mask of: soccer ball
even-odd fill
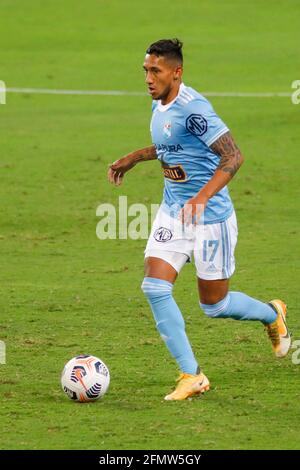
[[[94,401],[102,397],[106,392],[108,388],[110,380],[110,376],[108,368],[102,360],[94,356],[86,355],[81,355],[71,359],[64,367],[61,378],[61,384],[64,391],[70,399],[80,402]]]

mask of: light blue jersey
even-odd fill
[[[219,164],[220,159],[209,147],[221,136],[229,130],[215,112],[207,99],[191,88],[181,83],[178,96],[170,103],[163,105],[158,101],[153,101],[153,112],[150,129],[152,136],[152,141],[156,148],[157,155],[163,167],[165,183],[164,185],[163,204],[173,217],[177,216],[178,208],[182,207],[189,199],[196,195],[203,186],[210,180]],[[224,221],[233,213],[233,207],[227,187],[225,187],[209,200],[204,213],[204,223],[215,223]],[[177,207],[177,210],[171,210]]]

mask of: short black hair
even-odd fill
[[[182,51],[183,43],[179,39],[175,38],[173,39],[162,39],[157,41],[150,45],[146,51],[147,54],[153,54],[157,56],[163,56],[172,59],[177,59],[182,65],[183,61],[183,56]]]

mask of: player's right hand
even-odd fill
[[[117,186],[121,184],[124,176],[124,173],[121,172],[113,169],[112,165],[109,166],[107,175],[108,179],[109,182],[116,185]]]
[[[134,165],[132,159],[128,157],[130,156],[126,156],[109,165],[107,177],[109,182],[118,186],[119,185],[121,184],[125,173],[131,169]]]

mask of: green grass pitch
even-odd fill
[[[149,144],[150,97],[144,96],[67,96],[7,93],[7,105],[0,105],[0,340],[5,341],[7,349],[6,365],[0,364],[0,449],[299,449],[300,365],[292,363],[292,353],[281,361],[274,358],[263,328],[259,324],[208,320],[198,307],[194,265],[185,268],[175,288],[175,296],[185,316],[188,333],[197,356],[212,385],[212,391],[199,399],[177,403],[165,403],[162,397],[172,389],[177,371],[156,331],[151,313],[140,289],[143,273],[143,252],[145,240],[99,240],[95,233],[97,223],[96,208],[102,202],[117,204],[119,195],[127,195],[129,202],[160,203],[163,181],[157,162],[148,162],[135,168],[120,188],[111,187],[106,180],[106,165],[129,151]],[[0,78],[9,87],[27,87],[60,89],[144,91],[142,64],[146,45],[162,37],[178,37],[184,41],[185,83],[201,91],[289,92],[293,81],[299,78],[299,2],[295,0],[279,1],[178,1],[74,1],[2,0],[0,7]],[[239,222],[239,240],[236,253],[237,269],[230,287],[266,301],[280,296],[289,305],[289,323],[295,339],[300,339],[299,300],[299,145],[300,105],[293,105],[289,97],[215,97],[210,100],[232,131],[247,160],[230,186]],[[99,355],[111,369],[110,392],[95,404],[75,404],[66,398],[60,388],[60,373],[66,361],[80,353]]]

